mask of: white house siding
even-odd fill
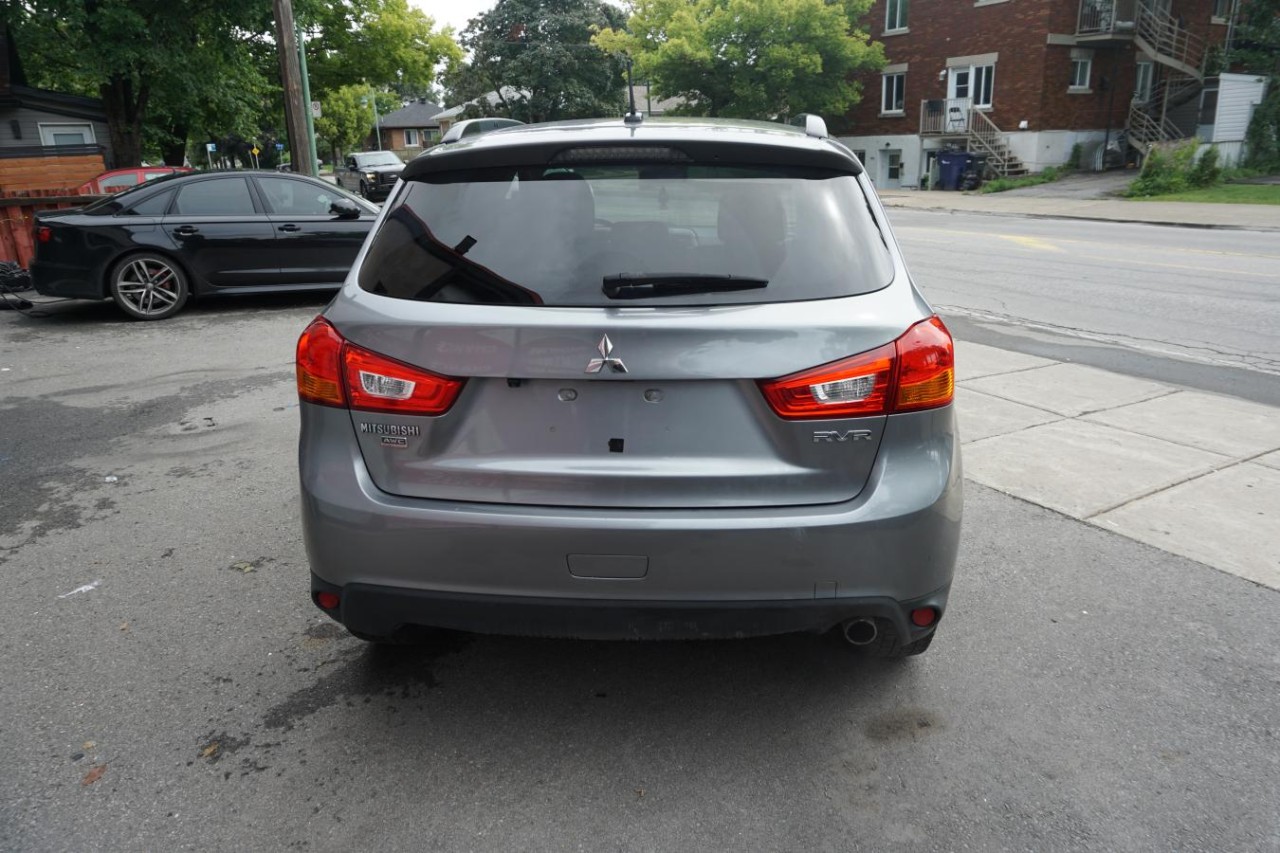
[[[94,127],[95,144],[110,148],[107,124],[101,121],[92,121],[36,110],[26,107],[20,107],[10,110],[4,110],[0,122],[0,147],[37,146],[42,145],[39,124],[90,124]],[[16,119],[21,138],[16,137],[11,124]]]
[[[1266,78],[1261,76],[1238,74],[1222,74],[1220,78],[1217,111],[1213,132],[1210,141],[1215,143],[1238,142],[1244,140],[1246,132],[1256,106],[1260,104],[1265,94]]]

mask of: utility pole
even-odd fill
[[[298,46],[299,64],[306,129],[307,144],[309,156],[308,163],[312,169],[305,174],[315,175],[317,156],[316,140],[314,128],[314,114],[312,108],[309,84],[309,75],[307,69],[305,48],[306,48],[305,38],[299,28],[298,33]]]
[[[310,158],[306,129],[306,115],[309,105],[303,103],[292,0],[272,0],[276,26],[276,39],[281,68],[281,80],[285,96],[286,127],[292,166],[295,172],[314,176],[314,160]]]

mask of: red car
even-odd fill
[[[194,171],[186,167],[161,166],[116,169],[105,172],[80,186],[77,191],[81,194],[109,194],[123,191],[155,178],[172,174],[185,173]]]

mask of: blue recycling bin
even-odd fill
[[[941,189],[954,191],[959,189],[962,176],[969,165],[972,156],[968,152],[958,151],[951,152],[940,152],[937,156],[939,168],[939,185]]]

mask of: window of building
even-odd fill
[[[1134,99],[1140,103],[1146,103],[1151,100],[1153,81],[1153,63],[1149,61],[1138,61],[1136,67],[1135,88]]]
[[[978,107],[991,107],[993,100],[994,76],[994,65],[973,67],[973,106]]]
[[[1072,59],[1071,73],[1069,87],[1072,89],[1088,89],[1090,84],[1091,70],[1091,59],[1080,59]]]
[[[908,0],[886,0],[886,16],[885,31],[888,32],[907,29]]]
[[[905,73],[887,73],[882,76],[882,113],[903,113],[905,106]]]
[[[39,128],[42,146],[89,145],[97,143],[92,123],[70,123],[48,124],[40,123]]]
[[[1229,17],[1231,9],[1231,4],[1232,0],[1214,0],[1212,11],[1212,15],[1214,19],[1225,20]]]
[[[404,132],[404,137],[405,147],[419,147],[421,143],[420,142],[419,131],[415,129],[406,129]]]

